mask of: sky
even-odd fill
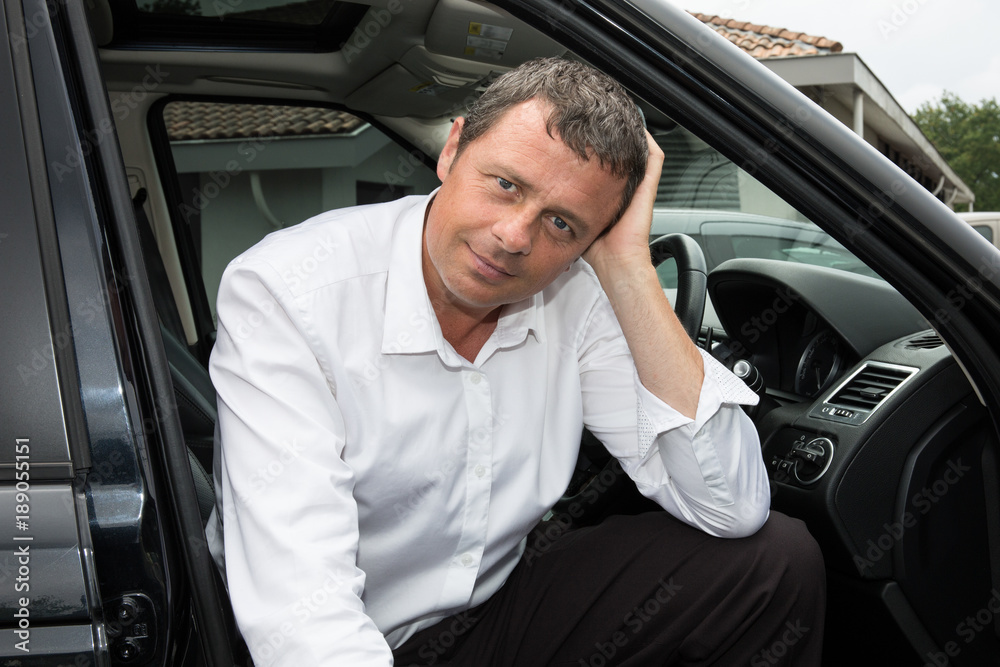
[[[842,43],[844,52],[857,53],[906,111],[912,114],[921,104],[938,100],[946,89],[971,104],[994,98],[1000,100],[1000,40],[996,36],[1000,21],[1000,0],[668,0],[678,6],[691,11],[772,26],[824,37]]]

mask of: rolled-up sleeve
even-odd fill
[[[756,427],[739,405],[756,403],[758,397],[721,364],[701,349],[705,372],[695,419],[686,417],[647,390],[639,380],[622,335],[605,300],[597,303],[580,350],[585,424],[621,462],[641,493],[681,520],[712,535],[722,537],[742,537],[755,533],[768,518],[770,491]]]

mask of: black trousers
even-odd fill
[[[820,550],[802,522],[773,511],[764,527],[754,535],[743,539],[717,539],[686,525],[662,511],[637,515],[612,517],[597,526],[568,530],[558,524],[540,526],[529,539],[527,550],[503,587],[483,604],[416,633],[394,653],[396,666],[505,667],[563,666],[581,667],[685,665],[746,665],[750,667],[820,664],[825,604],[825,570]]]

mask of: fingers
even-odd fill
[[[629,207],[619,223],[626,222],[627,217],[630,223],[642,228],[648,232],[652,219],[652,213],[660,180],[663,162],[665,157],[662,150],[647,130],[646,137],[649,150],[647,160],[646,169],[643,179],[637,188]]]
[[[648,155],[645,175],[640,187],[651,183],[654,191],[658,185],[660,178],[665,155],[648,130],[645,131],[649,153]]]

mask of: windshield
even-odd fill
[[[658,127],[651,123],[651,134],[664,151],[665,157],[651,229],[650,241],[669,233],[680,232],[692,237],[702,247],[709,271],[727,260],[741,258],[767,259],[814,265],[876,278],[880,277],[832,237],[802,215],[751,175],[681,126],[665,123]],[[663,288],[676,288],[676,269],[671,259],[657,268]]]
[[[875,278],[879,276],[827,233],[811,222],[782,219],[730,211],[667,209],[655,209],[650,237],[650,242],[666,234],[680,232],[692,237],[702,248],[709,272],[729,259],[767,259],[806,264],[840,270]],[[676,288],[676,272],[672,260],[667,260],[658,269],[662,286],[668,288]]]

